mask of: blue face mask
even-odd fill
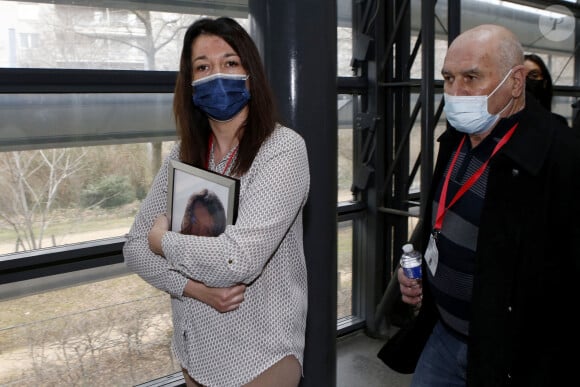
[[[487,107],[488,99],[501,87],[508,78],[512,71],[511,69],[498,85],[489,95],[473,96],[453,96],[448,94],[444,94],[445,101],[444,110],[447,119],[454,128],[461,132],[469,134],[477,134],[485,132],[493,126],[499,119],[501,114],[510,104],[512,100],[497,114],[489,114]]]
[[[225,74],[217,73],[192,82],[193,92],[193,103],[207,114],[211,118],[218,121],[228,121],[234,117],[248,102],[250,98],[250,93],[246,87],[247,75],[233,74]]]

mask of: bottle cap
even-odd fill
[[[408,253],[410,253],[414,248],[412,243],[409,243],[402,246],[402,248],[403,252]]]

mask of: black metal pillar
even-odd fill
[[[397,152],[402,151],[398,161],[398,167],[394,172],[394,195],[393,208],[403,211],[408,211],[409,207],[408,196],[410,184],[409,178],[410,168],[410,143],[411,129],[410,108],[412,104],[410,87],[402,87],[394,89],[394,133]],[[407,3],[399,1],[395,9],[400,25],[396,34],[395,47],[396,51],[395,60],[395,79],[403,84],[410,82],[410,76],[411,18],[410,1]],[[394,228],[390,272],[394,273],[401,251],[401,247],[409,240],[408,223],[408,218],[398,215],[391,215]]]
[[[380,327],[375,323],[377,319],[377,307],[389,274],[385,258],[388,254],[385,250],[390,240],[390,228],[383,213],[378,208],[383,204],[382,191],[384,181],[385,171],[390,162],[389,155],[384,149],[389,149],[389,131],[388,127],[392,113],[392,99],[385,92],[385,88],[379,84],[384,79],[390,79],[392,71],[392,65],[386,54],[390,52],[386,42],[390,34],[389,30],[392,26],[389,9],[391,1],[384,2],[358,2],[366,6],[371,5],[370,13],[373,21],[362,19],[366,23],[358,26],[372,36],[368,58],[367,69],[363,74],[368,80],[368,91],[363,97],[366,101],[366,113],[378,119],[376,126],[376,150],[374,156],[374,173],[367,190],[363,192],[362,199],[366,203],[365,219],[360,224],[358,234],[364,242],[361,259],[364,269],[363,273],[362,314],[366,321],[366,333],[372,337],[381,337]],[[354,17],[353,25],[357,26],[359,18]]]
[[[580,129],[580,98],[576,97],[572,102],[572,127],[577,130]],[[574,86],[580,86],[580,51],[577,49],[575,49],[574,54]],[[577,17],[575,24],[574,47],[578,48],[580,45],[580,21]]]
[[[304,240],[309,282],[308,311],[304,365],[304,377],[300,386],[334,386],[336,382],[336,355],[337,279],[336,244],[337,214],[337,108],[336,99],[337,61],[336,0],[311,1],[307,0],[284,1],[276,0],[249,0],[251,31],[260,48],[284,123],[298,132],[305,138],[308,150],[311,179],[310,196],[304,214],[305,229]]]
[[[421,91],[421,173],[420,181],[421,183],[421,219],[424,219],[424,212],[426,207],[428,194],[432,179],[433,158],[434,148],[433,130],[436,123],[434,117],[435,113],[434,102],[434,63],[435,27],[434,23],[435,19],[435,2],[429,1],[423,1],[421,4],[422,38],[422,68]]]
[[[448,0],[447,10],[448,14],[448,27],[447,25],[448,33],[448,45],[461,33],[461,0]]]

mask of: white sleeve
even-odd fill
[[[142,203],[134,222],[127,236],[127,240],[123,248],[123,253],[126,265],[151,285],[176,297],[181,297],[187,280],[183,274],[178,272],[169,264],[165,258],[155,254],[150,250],[148,242],[148,233],[158,215],[166,213],[167,201],[167,179],[169,158],[176,157],[178,150],[176,143],[169,157],[165,159],[157,175],[147,196]]]

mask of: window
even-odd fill
[[[0,301],[2,312],[0,319],[0,385],[134,385],[181,370],[171,351],[170,344],[172,330],[169,298],[143,281],[136,274],[132,274],[106,280]]]
[[[28,49],[37,48],[38,46],[38,41],[39,39],[38,34],[30,33],[21,33],[19,34],[20,38],[20,48],[24,49]]]
[[[164,157],[172,145],[176,134],[172,114],[172,92],[185,28],[202,14],[214,12],[189,4],[185,8],[172,7],[173,12],[137,8],[117,9],[102,7],[98,1],[92,6],[71,5],[73,1],[35,2],[0,1],[0,72],[3,80],[0,95],[0,192],[6,197],[0,204],[0,306],[4,312],[0,317],[0,384],[93,384],[114,385],[137,384],[180,370],[170,350],[171,329],[169,298],[126,270],[119,251],[125,234]],[[247,25],[247,15],[233,5],[233,10],[220,9],[220,13],[236,17],[243,25]],[[146,7],[147,3],[123,2],[124,7]]]

